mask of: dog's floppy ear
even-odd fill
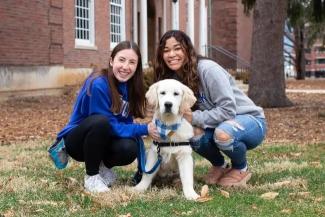
[[[150,106],[154,106],[156,109],[158,106],[158,98],[157,93],[158,83],[155,83],[151,85],[145,95],[146,98],[148,103]]]
[[[195,97],[193,92],[188,86],[184,85],[182,85],[183,92],[183,96],[182,101],[180,107],[180,112],[183,113],[187,110],[191,108],[195,103],[196,101],[196,97]]]

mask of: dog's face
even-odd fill
[[[171,115],[175,116],[180,114],[194,105],[196,99],[194,95],[192,90],[178,81],[173,79],[165,79],[151,85],[149,89],[146,94],[147,99],[149,104],[155,106],[156,111],[158,111],[160,115]]]

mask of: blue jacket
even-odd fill
[[[107,76],[99,76],[93,80],[90,90],[90,95],[87,94],[87,90],[90,84],[91,79],[89,76],[84,83],[75,102],[73,110],[68,123],[57,135],[57,139],[60,139],[66,135],[74,128],[80,124],[84,119],[91,115],[99,114],[103,115],[107,117],[109,122],[112,127],[113,133],[116,137],[120,137],[124,138],[135,137],[146,135],[148,135],[147,124],[137,124],[133,123],[133,118],[129,115],[128,100],[128,89],[127,82],[118,84],[118,90],[122,97],[123,103],[122,110],[119,114],[115,114],[110,110],[112,103],[110,96],[110,89]]]

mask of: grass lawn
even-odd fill
[[[108,194],[92,195],[83,192],[84,167],[82,163],[78,163],[70,160],[68,167],[62,171],[56,170],[47,155],[47,148],[51,142],[42,140],[0,146],[0,217],[23,216],[115,216],[119,217],[126,216],[162,217],[167,216],[195,216],[199,217],[226,216],[325,216],[325,144],[298,145],[294,144],[264,144],[248,153],[249,165],[253,175],[246,189],[222,189],[216,186],[209,186],[209,193],[214,199],[202,203],[185,200],[180,187],[176,187],[172,184],[158,185],[151,188],[147,193],[141,194],[133,192],[130,188],[129,181],[134,172],[136,167],[135,163],[125,167],[114,168],[119,178],[117,183]],[[195,154],[195,188],[198,193],[203,185],[202,176],[208,171],[209,163]],[[229,198],[225,192],[229,192]]]

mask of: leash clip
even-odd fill
[[[158,144],[157,149],[157,153],[159,157],[160,155],[160,146]]]

